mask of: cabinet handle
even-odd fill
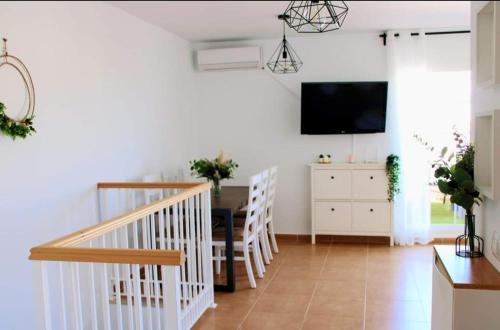
[[[332,181],[335,177],[333,176],[331,176]]]
[[[375,178],[372,176],[370,176],[370,179],[373,180]]]
[[[375,210],[372,208],[370,208],[370,212],[373,212]]]
[[[332,213],[334,210],[335,212],[335,208],[331,208]]]

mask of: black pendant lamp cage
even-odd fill
[[[300,33],[318,33],[331,31],[339,29],[342,25],[348,13],[348,8],[344,1],[291,1],[284,14],[287,18],[285,19],[289,27]]]
[[[285,30],[285,25],[286,15],[279,15],[277,19],[283,20],[283,38],[279,45],[273,53],[270,59],[267,64],[268,68],[274,73],[282,73],[280,74],[294,73],[298,72],[303,63],[291,45],[286,39]]]

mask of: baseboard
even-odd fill
[[[311,242],[311,235],[307,234],[275,234],[276,239],[284,241],[288,241],[305,242]]]
[[[429,244],[435,245],[450,244],[455,244],[455,242],[456,238],[433,238],[433,239]]]
[[[390,237],[372,236],[354,236],[332,235],[316,235],[316,243],[335,243],[358,244],[382,244],[386,245],[390,244]],[[275,235],[278,240],[290,242],[311,242],[311,234],[277,234]],[[435,238],[428,244],[430,245],[455,244],[455,238]]]
[[[370,236],[355,236],[333,235],[316,235],[316,243],[336,243],[359,244],[383,244],[390,245],[390,237]],[[311,234],[276,234],[276,238],[283,241],[306,242],[311,242]]]

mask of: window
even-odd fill
[[[422,117],[425,123],[420,123],[420,132],[416,133],[436,149],[429,156],[429,165],[440,151],[445,146],[452,150],[456,149],[452,134],[454,128],[468,137],[470,136],[470,115],[471,111],[470,88],[470,71],[444,71],[442,72],[426,72],[426,84],[424,93],[428,98],[425,103],[427,108],[422,110]],[[431,200],[431,222],[433,230],[441,233],[440,237],[451,235],[455,236],[457,232],[463,230],[464,216],[463,211],[460,207],[450,204],[449,200],[443,204],[443,197],[436,185],[429,185]],[[433,171],[429,166],[429,176],[432,183],[433,180]]]

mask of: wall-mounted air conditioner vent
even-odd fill
[[[198,69],[202,71],[230,70],[243,69],[263,69],[262,56],[262,52],[260,47],[243,47],[239,48],[231,48],[219,49],[199,50],[197,53],[197,57]]]

